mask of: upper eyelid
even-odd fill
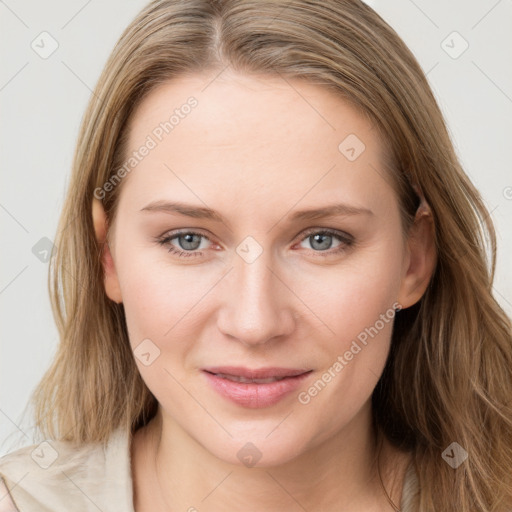
[[[305,237],[306,238],[312,234],[319,233],[326,233],[341,237],[342,238],[346,238],[353,239],[354,237],[350,234],[344,231],[332,228],[309,228],[302,231],[303,235],[302,241]]]
[[[191,234],[197,235],[202,237],[205,238],[211,242],[213,242],[213,241],[212,237],[205,234],[199,231],[194,230],[190,229],[192,230],[185,230],[174,232],[175,233],[171,232],[164,233],[160,239],[166,239],[171,240],[178,237],[182,235]]]

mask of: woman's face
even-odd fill
[[[368,415],[371,394],[383,370],[389,349],[395,307],[407,307],[418,300],[417,279],[409,268],[411,260],[408,244],[403,238],[397,199],[382,164],[385,150],[370,122],[332,93],[314,84],[271,77],[255,77],[223,74],[217,78],[195,75],[172,80],[150,93],[132,116],[127,156],[133,167],[122,173],[122,189],[107,260],[106,286],[109,297],[124,304],[130,340],[141,376],[160,404],[162,415],[221,460],[240,464],[245,450],[268,466],[287,461],[344,431],[349,437]],[[214,375],[220,367],[240,367],[247,370],[278,367],[304,374],[298,378],[288,377],[278,383],[242,383]]]

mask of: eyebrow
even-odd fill
[[[148,204],[139,211],[144,212],[162,212],[172,214],[179,214],[194,218],[212,220],[218,222],[225,223],[225,219],[216,211],[206,207],[197,206],[179,202],[164,201],[160,200]],[[327,217],[342,216],[349,216],[361,214],[371,216],[375,213],[368,209],[340,203],[319,208],[302,210],[294,212],[290,217],[290,221],[305,220],[314,220]]]

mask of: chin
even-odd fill
[[[241,436],[234,439],[225,440],[224,443],[216,442],[211,446],[204,444],[204,447],[210,451],[214,456],[229,464],[250,468],[269,468],[279,466],[288,463],[293,460],[307,449],[299,440],[287,435],[285,440],[281,436],[270,439],[275,433],[268,436],[268,434],[272,429],[263,431],[257,434],[253,432],[251,436]]]

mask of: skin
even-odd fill
[[[109,227],[109,245],[103,252],[106,293],[113,302],[123,302],[132,349],[148,337],[161,353],[148,367],[135,358],[142,378],[160,403],[157,416],[134,436],[132,447],[132,474],[134,482],[134,505],[137,512],[173,510],[221,511],[226,509],[262,511],[392,511],[376,474],[370,400],[389,353],[392,322],[387,323],[349,363],[307,404],[300,403],[295,392],[272,406],[251,410],[228,401],[209,386],[200,369],[208,365],[273,366],[314,369],[298,391],[305,391],[346,352],[357,335],[398,302],[405,309],[420,300],[436,264],[430,214],[419,215],[406,240],[402,235],[398,201],[382,166],[385,147],[368,119],[331,92],[308,82],[265,76],[248,76],[225,72],[212,81],[213,75],[187,75],[165,83],[146,97],[131,118],[128,154],[140,147],[154,128],[193,95],[199,103],[124,179],[116,218],[110,228],[99,202],[95,200],[94,219],[98,240],[103,242]],[[395,503],[400,503],[403,473],[410,458],[385,444],[381,465],[385,485]],[[156,200],[180,201],[214,210],[224,217],[224,222],[159,211],[140,211]],[[310,220],[290,220],[295,211],[323,207],[337,202],[371,210],[373,214],[340,215]],[[164,247],[154,240],[172,231],[189,229],[205,235],[198,250],[176,236]],[[354,161],[349,161],[337,147],[350,134],[355,134],[367,147]],[[254,238],[264,252],[249,264],[235,250],[248,235]],[[255,467],[244,467],[236,453],[249,441],[263,454]],[[315,243],[311,236],[328,228],[353,236],[352,246],[335,237]],[[179,250],[202,254],[182,258],[169,252],[170,245]]]

